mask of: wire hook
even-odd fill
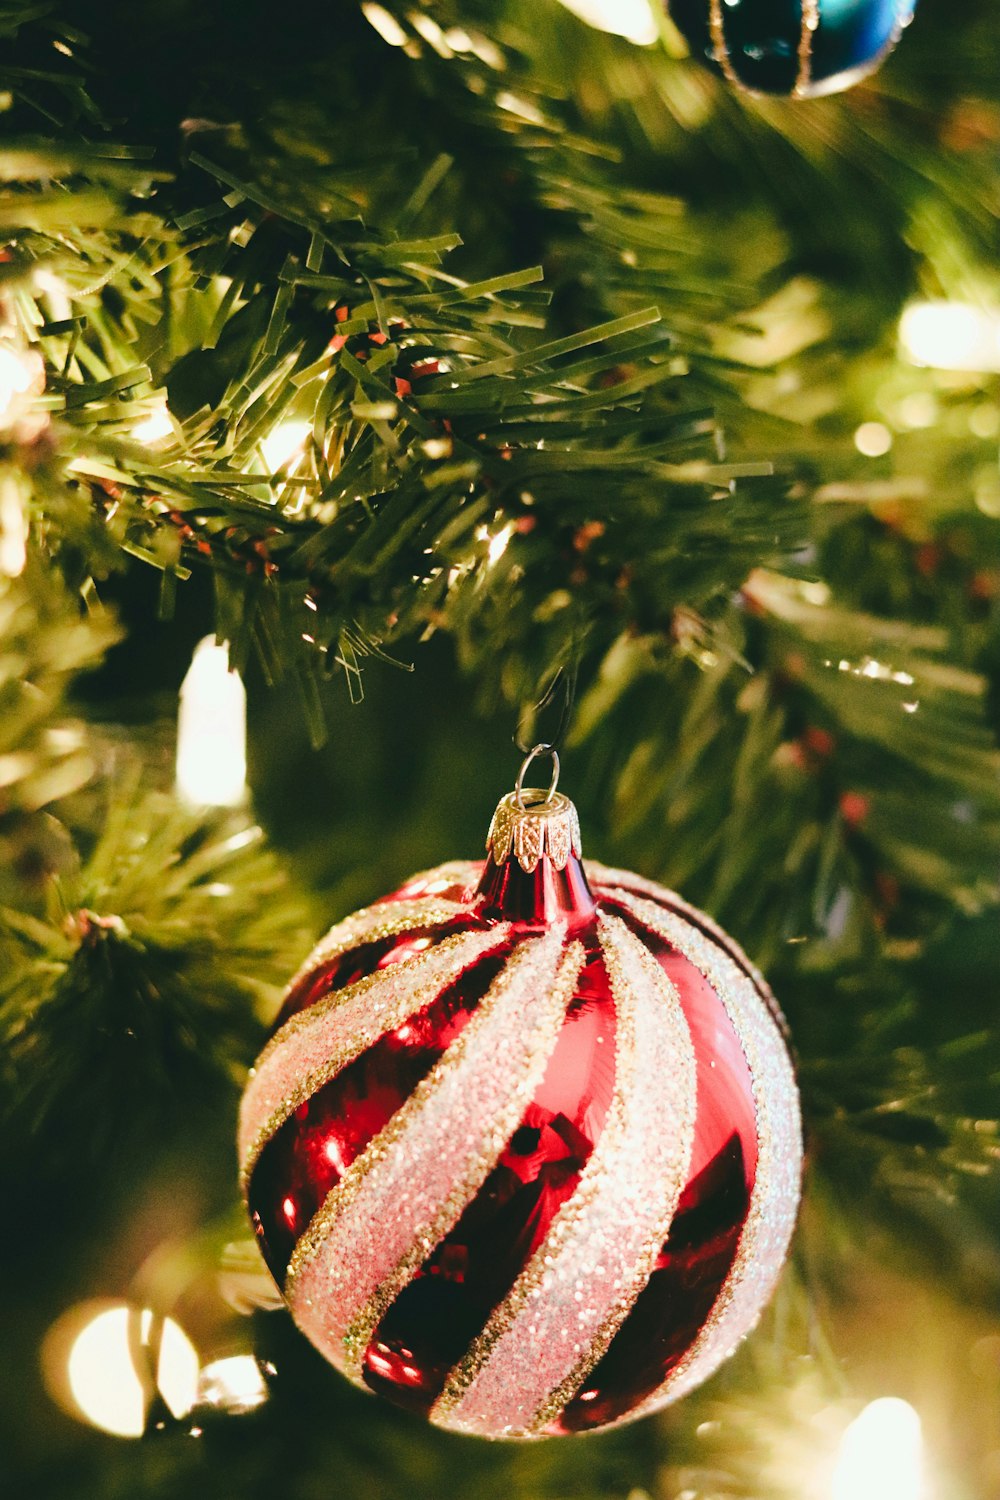
[[[577,667],[575,663],[570,667],[558,668],[543,696],[529,712],[535,717],[553,702],[558,688],[562,683],[564,690],[564,699],[559,721],[552,736],[541,744],[544,749],[555,751],[563,742],[569,725],[575,698]],[[539,745],[533,746],[526,742],[522,729],[527,713],[522,711],[513,740],[516,747],[523,756],[532,756],[539,752]]]
[[[540,742],[528,751],[520,768],[515,785],[515,797],[518,808],[523,811],[525,807],[523,792],[523,782],[529,767],[536,758],[543,755],[552,756],[552,773],[549,787],[542,805],[546,806],[551,803],[556,793],[560,771],[559,757],[554,745]]]

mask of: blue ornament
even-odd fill
[[[808,97],[845,90],[877,68],[894,47],[913,16],[917,0],[668,0],[669,13],[697,57],[703,59],[737,88],[753,93]]]

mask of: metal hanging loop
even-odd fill
[[[530,749],[522,762],[515,785],[515,797],[518,808],[524,812],[525,806],[523,794],[523,785],[525,776],[532,762],[540,756],[549,755],[552,760],[552,773],[549,787],[543,805],[551,803],[556,793],[560,771],[559,755],[554,746],[547,743],[539,743]]]

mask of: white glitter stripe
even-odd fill
[[[676,892],[632,872],[604,866],[587,860],[585,867],[588,881],[595,892],[617,899],[621,890],[646,898],[687,918],[715,941],[753,981],[768,1007],[782,1035],[788,1037],[788,1027],[765,977],[731,935],[703,911],[690,903]]]
[[[504,942],[509,929],[501,923],[487,931],[474,931],[447,938],[411,958],[393,963],[291,1017],[262,1052],[243,1096],[239,1118],[238,1149],[244,1187],[263,1146],[295,1108],[369,1046],[427,1004],[486,952]]]
[[[802,1148],[798,1094],[790,1058],[773,1018],[754,985],[732,958],[678,915],[653,902],[618,892],[615,897],[649,930],[667,941],[695,966],[718,993],[745,1054],[750,1071],[757,1116],[758,1164],[747,1218],[731,1270],[697,1339],[661,1387],[629,1414],[630,1421],[679,1398],[705,1380],[754,1326],[780,1275],[794,1228],[800,1191]]]
[[[361,945],[423,926],[440,926],[469,910],[461,903],[423,894],[416,899],[382,902],[354,912],[335,925],[319,940],[284,990],[285,997],[292,993],[304,979],[325,963]]]
[[[562,1410],[607,1348],[650,1275],[669,1228],[689,1169],[696,1107],[696,1060],[688,1028],[674,987],[648,951],[618,918],[601,916],[600,934],[616,1006],[615,1091],[605,1124],[574,1193],[555,1216],[546,1237],[465,1358],[455,1367],[431,1416],[440,1425],[494,1437],[526,1436],[537,1432]]]
[[[543,1078],[584,961],[584,949],[577,943],[561,958],[566,928],[561,925],[518,947],[459,1036],[386,1127],[352,1165],[308,1227],[292,1258],[286,1292],[296,1323],[323,1354],[349,1376],[359,1381],[363,1356],[377,1323],[441,1238],[452,1228],[494,1167]]]

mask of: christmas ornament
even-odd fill
[[[585,1432],[653,1411],[703,1381],[755,1322],[777,1279],[792,1231],[799,1191],[801,1148],[797,1094],[777,1008],[763,980],[729,937],[675,894],[631,874],[582,862],[576,809],[552,784],[547,792],[521,788],[532,753],[490,824],[486,863],[453,862],[416,877],[386,899],[334,926],[292,982],[273,1036],[257,1061],[242,1102],[239,1135],[242,1182],[262,1253],[301,1330],[349,1379],[455,1430],[501,1439]]]
[[[697,57],[703,58],[738,88],[757,93],[810,97],[845,90],[876,69],[895,46],[914,13],[916,0],[668,0],[668,12]]]

